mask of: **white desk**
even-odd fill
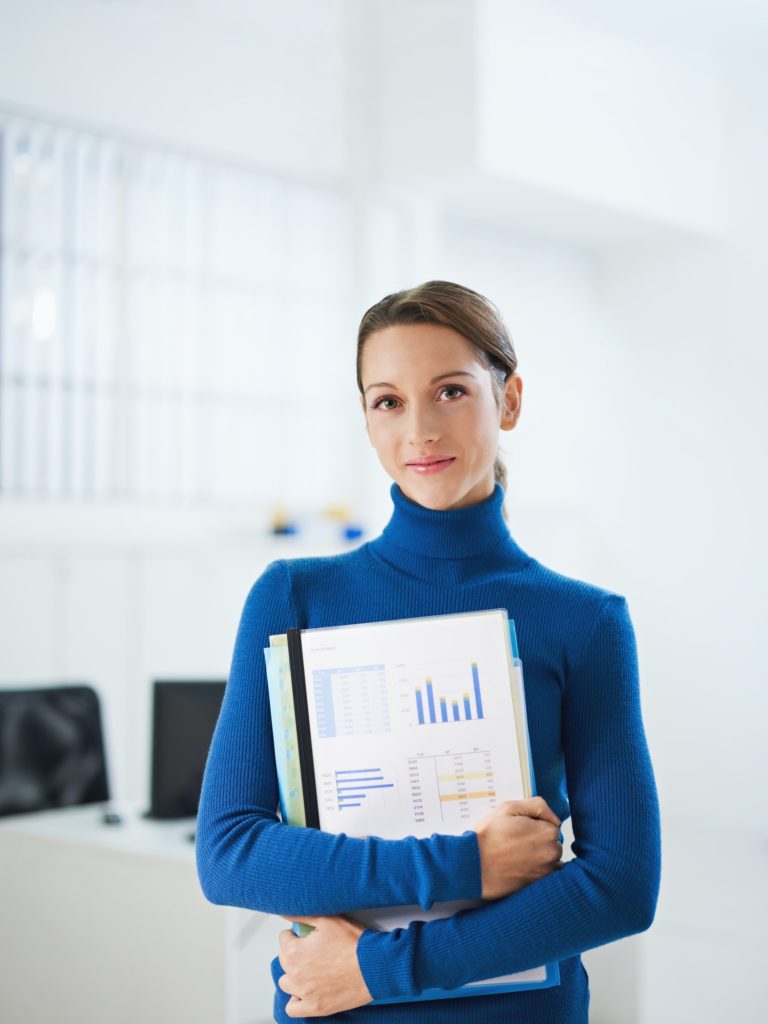
[[[134,812],[123,812],[123,825],[102,824],[102,804],[0,818],[0,1020],[5,1024],[258,1024],[272,1021],[273,988],[268,964],[277,951],[277,933],[288,925],[280,918],[208,904],[200,890],[195,867],[193,842],[188,839],[195,822],[149,822]]]
[[[157,823],[128,814],[122,827],[102,825],[100,805],[0,819],[0,1021],[4,1024],[260,1024],[270,1022],[273,993],[269,964],[277,949],[277,933],[288,925],[282,919],[208,904],[199,889],[190,834],[193,822]],[[679,834],[668,831],[665,843],[665,891],[652,932],[588,952],[585,956],[594,994],[589,1018],[597,1024],[639,1024],[672,1020],[684,1024],[729,1018],[749,1022],[764,1018],[768,909],[764,850],[717,837],[707,845],[701,833]],[[707,986],[699,986],[703,963],[707,969]]]

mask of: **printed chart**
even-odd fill
[[[489,750],[472,751],[435,755],[419,755],[408,759],[409,782],[414,819],[417,823],[437,816],[444,822],[469,822],[478,818],[496,806],[497,795],[492,756]]]
[[[365,800],[379,790],[394,789],[394,783],[385,781],[384,773],[378,768],[360,768],[356,769],[335,770],[335,783],[337,804],[340,811],[346,809],[362,806]]]
[[[321,739],[342,736],[354,736],[387,733],[391,728],[386,672],[384,663],[315,669],[312,674],[318,734]]]
[[[434,673],[424,676],[423,683],[417,683],[414,689],[414,697],[417,721],[419,725],[430,725],[484,719],[483,701],[477,662],[473,661],[468,663],[452,663],[442,667],[442,671],[438,674]]]
[[[521,673],[510,658],[510,625],[504,608],[482,612],[355,624],[304,630],[301,636],[304,675],[307,686],[307,712],[320,827],[326,831],[397,839],[409,834],[428,835],[435,831],[458,835],[504,799],[522,797],[529,787],[525,774],[528,757],[520,758],[519,742],[524,735],[515,723],[523,712]]]
[[[318,799],[322,812],[323,827],[331,831],[347,831],[351,834],[380,834],[381,823],[390,821],[399,811],[399,802],[394,774],[387,768],[374,767],[377,762],[372,757],[370,761],[360,760],[361,767],[351,768],[331,768],[317,777]]]

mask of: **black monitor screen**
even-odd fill
[[[96,691],[91,686],[70,684],[51,687],[0,690],[0,815],[15,814],[80,804],[107,801],[109,796],[99,701]]]
[[[152,748],[151,805],[148,817],[168,819],[196,816],[206,759],[225,689],[225,681],[155,681],[154,686]]]

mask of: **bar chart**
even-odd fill
[[[432,676],[425,676],[423,684],[416,684],[414,693],[417,721],[419,725],[430,725],[484,719],[484,712],[478,665],[475,661],[469,663],[469,671],[465,668],[457,673],[452,673],[448,680],[441,680],[438,690],[450,690],[446,693],[435,691],[435,681]]]
[[[366,800],[379,791],[394,789],[394,783],[386,781],[384,773],[380,768],[337,769],[334,774],[337,806],[340,811],[348,809],[361,807]]]

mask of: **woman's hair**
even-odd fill
[[[508,330],[498,309],[490,300],[465,286],[443,280],[432,280],[417,286],[388,295],[367,310],[363,316],[358,331],[356,368],[358,389],[363,393],[362,374],[362,354],[365,341],[376,331],[393,326],[427,323],[446,326],[454,329],[471,343],[481,363],[490,370],[494,396],[500,405],[506,378],[517,369],[517,359]],[[505,464],[497,453],[494,465],[494,477],[506,491],[507,473]]]

